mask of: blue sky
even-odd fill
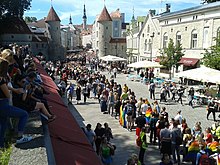
[[[105,0],[105,4],[109,12],[114,11],[119,8],[121,13],[125,13],[125,18],[126,22],[130,21],[133,14],[133,7],[135,16],[146,16],[150,9],[155,9],[159,13],[165,9],[165,4],[170,2],[171,6],[171,12],[192,7],[201,5],[201,0]],[[94,22],[96,14],[100,14],[104,5],[104,0],[52,0],[53,6],[61,20],[61,24],[68,24],[70,15],[71,13],[73,24],[82,24],[83,8],[84,3],[86,4],[87,20],[88,25]],[[32,0],[31,6],[32,6],[30,10],[25,12],[25,16],[32,16],[37,17],[37,20],[47,16],[49,10],[51,6],[51,0]]]

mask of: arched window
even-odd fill
[[[180,45],[181,43],[181,32],[178,31],[176,34],[176,45]]]
[[[191,48],[197,48],[198,46],[198,35],[196,30],[193,30],[191,34]]]
[[[167,48],[168,44],[168,34],[166,33],[164,33],[163,38],[163,48]]]

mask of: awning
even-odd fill
[[[199,59],[193,58],[183,58],[183,56],[179,62],[177,63],[182,64],[185,66],[194,66],[198,63]]]
[[[157,57],[157,58],[153,60],[156,62],[160,62],[161,60],[161,59]]]

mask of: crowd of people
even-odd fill
[[[91,98],[91,92],[94,93],[92,97],[99,100],[101,112],[106,113],[116,118],[119,117],[120,124],[129,131],[133,131],[136,127],[137,140],[140,136],[141,142],[139,156],[132,156],[128,160],[128,165],[137,162],[140,164],[144,164],[144,154],[147,148],[148,144],[146,136],[149,132],[150,139],[149,143],[153,145],[157,145],[162,155],[162,160],[161,165],[166,164],[179,164],[189,160],[193,164],[199,164],[201,155],[200,152],[204,152],[208,155],[212,155],[218,151],[218,138],[220,138],[217,127],[213,133],[209,132],[211,128],[207,128],[202,132],[201,123],[196,123],[193,128],[189,128],[187,124],[186,119],[182,117],[180,110],[174,118],[169,118],[168,112],[167,112],[165,107],[160,107],[159,103],[155,98],[155,92],[156,84],[152,81],[149,82],[149,90],[151,99],[155,99],[152,105],[147,98],[137,100],[135,93],[125,84],[123,85],[117,83],[113,74],[109,80],[99,72],[91,72],[85,67],[80,71],[82,73],[76,76],[77,88],[81,89],[76,93],[77,102],[81,100],[81,92],[84,98],[84,102],[86,102],[86,98]],[[160,101],[167,101],[166,97],[172,97],[172,101],[180,102],[183,106],[182,97],[185,90],[184,86],[177,87],[175,83],[165,84],[161,88]],[[191,87],[188,93],[189,101],[188,105],[193,107],[192,101],[194,96],[194,89]],[[75,66],[73,73],[80,69]],[[183,156],[182,161],[180,155],[181,153]],[[178,98],[174,97],[177,93]],[[173,96],[169,96],[171,92]],[[213,159],[209,158],[210,162]],[[208,110],[210,106],[208,103]],[[211,103],[211,100],[207,102]]]
[[[46,100],[43,95],[48,93],[42,85],[42,81],[34,63],[33,58],[29,54],[28,46],[11,45],[6,47],[1,51],[0,60],[0,123],[0,148],[4,148],[5,144],[5,133],[8,124],[17,134],[16,139],[16,143],[19,144],[31,141],[33,137],[29,136],[24,136],[24,129],[28,119],[30,113],[35,112],[39,112],[47,123],[54,121],[56,118],[56,116],[52,114],[50,110]],[[12,119],[10,118],[14,118],[18,119],[18,122],[8,122]],[[11,123],[16,123],[12,125]]]
[[[129,165],[144,165],[144,155],[149,145],[158,145],[161,155],[161,165],[179,164],[189,160],[194,165],[199,165],[205,159],[203,155],[207,156],[207,160],[211,162],[212,158],[209,156],[219,152],[220,125],[218,122],[202,131],[201,122],[196,122],[194,128],[189,128],[187,124],[187,120],[183,117],[180,109],[174,118],[170,117],[165,107],[161,107],[159,103],[155,98],[155,91],[156,85],[153,80],[154,76],[152,72],[148,71],[150,99],[155,100],[151,104],[148,98],[137,98],[136,93],[125,84],[120,84],[115,81],[117,71],[113,71],[113,75],[109,79],[104,75],[99,72],[87,67],[83,64],[76,61],[65,62],[55,61],[57,62],[45,61],[42,57],[38,57],[48,74],[56,81],[59,79],[58,85],[60,95],[63,96],[67,93],[68,103],[72,104],[74,93],[75,91],[77,104],[86,104],[90,98],[95,98],[100,105],[100,111],[110,115],[119,121],[120,125],[131,132],[135,130],[136,137],[136,142],[139,148],[139,154],[132,154],[126,163]],[[45,119],[47,123],[54,121],[57,117],[51,113],[44,95],[49,93],[43,88],[41,78],[30,55],[27,47],[19,47],[14,44],[1,52],[0,63],[0,112],[1,122],[0,147],[4,147],[4,137],[8,118],[18,118],[19,120],[16,130],[18,134],[17,139],[17,144],[31,141],[32,137],[23,135],[25,125],[28,118],[28,113],[39,111]],[[111,141],[113,134],[107,123],[104,123],[104,127],[98,122],[93,132],[92,124],[88,124],[83,130],[89,141],[97,153],[101,158],[102,162],[107,165],[112,163],[112,156],[115,152],[116,146],[112,145]],[[160,102],[167,102],[167,97],[171,97],[170,93],[172,93],[172,100],[182,103],[182,97],[185,89],[183,86],[177,87],[175,83],[164,83],[161,88],[160,93]],[[207,119],[215,106],[210,98],[207,108]],[[190,88],[188,95],[189,97],[189,106],[193,106],[192,102],[194,95],[194,89]],[[68,82],[69,79],[75,80],[76,84]],[[179,96],[176,101],[176,94]],[[216,115],[213,113],[214,120]],[[183,155],[181,160],[180,154]]]

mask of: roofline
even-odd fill
[[[157,18],[160,20],[168,19],[174,17],[179,17],[179,15],[188,15],[189,13],[194,14],[192,13],[197,13],[205,11],[212,9],[212,10],[217,9],[219,9],[220,5],[220,2],[215,2],[212,4],[212,7],[210,4],[207,4],[198,6],[185,9],[173,12],[160,14],[160,17]],[[215,5],[213,5],[214,3],[218,3]],[[211,6],[209,7],[203,7],[205,6]],[[201,8],[202,7],[204,8]]]

